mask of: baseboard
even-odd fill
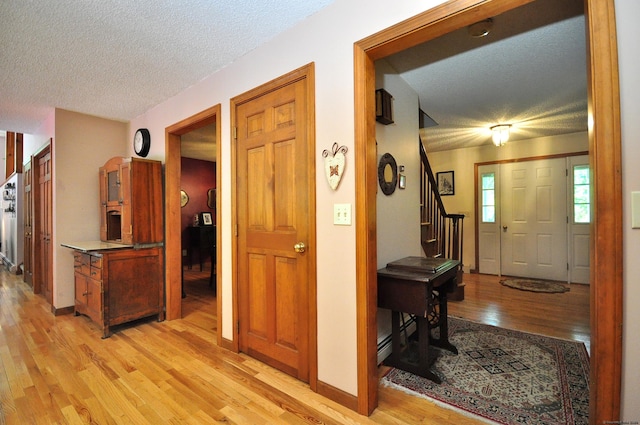
[[[377,359],[379,365],[391,354],[392,350],[392,341],[391,334],[387,334],[378,342],[377,349]],[[404,327],[401,323],[401,334],[404,334],[405,327],[407,335],[412,335],[416,330],[416,326],[415,319],[409,316],[405,317],[405,322]]]
[[[355,396],[328,384],[318,380],[317,385],[317,393],[350,409],[357,412],[358,410],[358,401],[357,396]]]
[[[54,316],[58,316],[70,314],[74,313],[75,309],[75,307],[74,306],[70,306],[61,308],[56,308],[52,306],[51,307],[51,311]]]

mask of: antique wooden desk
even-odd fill
[[[447,293],[455,290],[459,261],[453,260],[418,257],[407,257],[387,264],[385,268],[378,270],[378,307],[392,310],[392,353],[386,361],[389,365],[418,375],[440,383],[441,379],[430,370],[437,353],[430,351],[430,345],[449,350],[457,355],[457,349],[448,341],[447,306]],[[401,342],[400,316],[403,312],[415,315],[417,327],[417,353],[412,351],[408,342],[403,349]],[[431,334],[431,328],[439,328],[439,338],[434,338]]]

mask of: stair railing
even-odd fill
[[[424,251],[427,256],[459,260],[462,268],[463,250],[463,234],[464,214],[448,214],[444,207],[432,169],[430,165],[421,139],[419,139],[421,162],[420,200],[421,216],[421,243]]]

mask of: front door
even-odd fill
[[[567,281],[567,203],[565,158],[550,159],[509,163],[501,165],[501,198],[502,202],[501,215],[501,244],[502,248],[501,269],[503,275],[528,277],[563,281]]]
[[[309,79],[296,73],[290,81],[276,81],[277,87],[263,87],[239,100],[234,98],[237,142],[237,270],[240,350],[303,381],[309,381],[310,353],[310,319],[315,303],[311,298],[315,272],[311,270],[313,216],[315,212],[311,192],[313,180],[312,171],[313,139]]]

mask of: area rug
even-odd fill
[[[568,286],[555,282],[541,280],[527,279],[516,278],[510,279],[501,280],[500,283],[504,286],[527,291],[547,293],[560,293],[567,292],[570,290]]]
[[[442,384],[437,384],[427,379],[393,368],[382,378],[381,384],[399,389],[414,395],[432,400],[451,408],[461,409],[468,414],[501,424],[533,424],[564,425],[589,424],[589,356],[583,343],[509,330],[451,317],[449,321],[449,339],[458,349],[458,355],[442,350],[438,350],[439,355],[431,369],[442,378]]]

